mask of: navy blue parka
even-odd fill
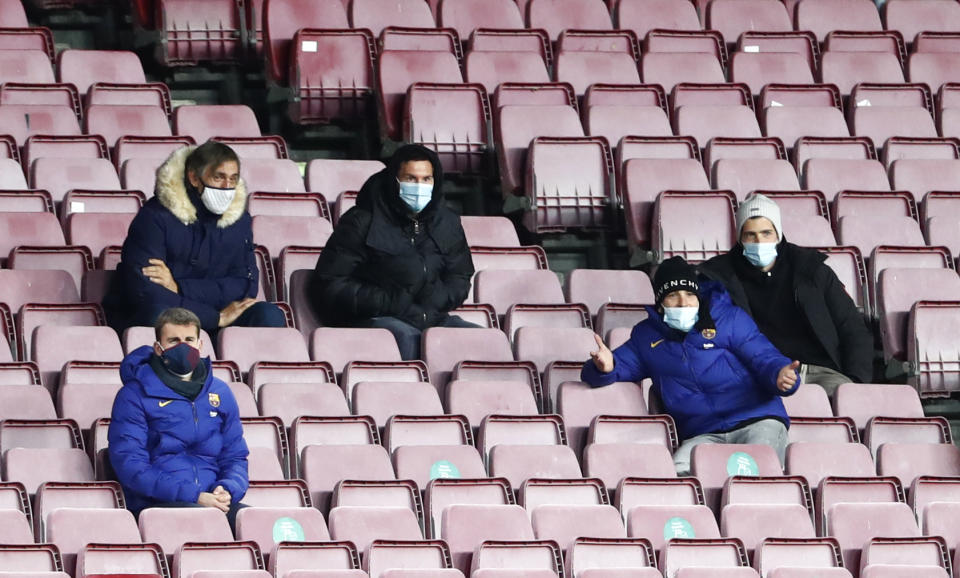
[[[146,203],[131,223],[114,280],[103,304],[111,326],[120,331],[132,325],[152,325],[157,314],[171,307],[184,307],[200,317],[202,327],[209,332],[218,330],[220,311],[232,302],[257,295],[259,277],[254,250],[251,218],[246,209],[246,189],[242,179],[237,183],[235,199],[221,216],[207,210],[200,200],[198,191],[186,180],[185,160],[195,147],[185,147],[175,151],[157,171],[155,196]],[[148,280],[141,272],[150,259],[162,259],[180,288],[178,294]]]

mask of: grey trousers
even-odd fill
[[[691,455],[694,447],[703,443],[745,444],[763,444],[771,446],[775,450],[782,466],[784,464],[785,452],[788,441],[788,433],[787,428],[780,420],[770,418],[758,421],[728,432],[715,434],[711,433],[695,436],[682,442],[674,454],[674,461],[678,476],[691,476]]]
[[[810,383],[820,385],[826,392],[832,399],[838,387],[842,384],[853,381],[848,377],[835,370],[822,366],[806,364],[802,364],[800,370],[800,376],[803,383]]]

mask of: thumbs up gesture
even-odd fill
[[[795,360],[790,364],[783,367],[779,372],[777,379],[777,386],[780,391],[788,391],[796,385],[798,380],[797,371],[800,366],[800,361]]]

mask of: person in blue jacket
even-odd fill
[[[232,528],[248,486],[248,449],[244,440],[238,405],[227,384],[213,376],[209,358],[200,359],[200,320],[189,309],[173,308],[160,314],[155,325],[157,341],[151,346],[142,346],[125,357],[120,369],[123,384],[114,401],[108,433],[110,463],[123,489],[127,507],[135,514],[148,507],[211,507],[225,512]]]
[[[689,475],[692,449],[700,443],[760,443],[773,446],[783,464],[789,420],[780,397],[793,394],[799,385],[798,363],[783,356],[760,331],[747,313],[734,305],[719,282],[699,281],[695,269],[678,256],[662,262],[653,278],[657,307],[648,307],[649,317],[635,326],[628,341],[614,351],[610,351],[599,336],[595,336],[598,348],[582,366],[581,380],[595,387],[623,381],[638,381],[650,377],[665,409],[674,418],[682,444],[673,455],[678,475]]]
[[[155,194],[141,209],[130,225],[114,281],[103,303],[110,325],[120,333],[129,326],[151,326],[162,311],[172,307],[181,307],[191,310],[200,318],[202,327],[214,338],[218,329],[229,325],[248,326],[286,326],[284,313],[275,304],[256,301],[259,277],[252,231],[252,219],[246,209],[247,191],[240,175],[240,159],[230,147],[213,140],[197,147],[184,147],[174,151],[157,172]]]

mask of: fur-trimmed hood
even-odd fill
[[[156,188],[155,193],[160,203],[185,225],[192,224],[198,220],[197,209],[187,189],[187,182],[185,172],[185,162],[190,153],[197,147],[188,146],[175,150],[157,171],[156,176]],[[219,218],[216,225],[220,228],[225,228],[237,222],[246,210],[247,193],[245,183],[242,178],[237,181],[235,197],[225,212]]]

